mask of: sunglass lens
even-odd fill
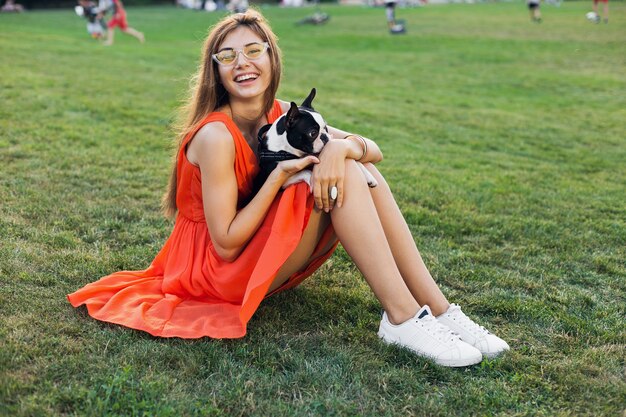
[[[254,43],[249,45],[248,45],[244,48],[244,52],[243,50],[245,56],[251,59],[255,59],[261,56],[265,50],[265,46],[262,44],[258,43]]]
[[[219,52],[217,55],[217,59],[222,63],[227,64],[231,63],[235,60],[236,56],[236,52],[233,50],[226,50]]]

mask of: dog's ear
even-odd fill
[[[297,105],[293,102],[291,102],[291,104],[290,108],[287,113],[286,118],[286,126],[289,128],[293,126],[300,116],[300,112]]]
[[[267,124],[262,127],[259,130],[257,137],[259,141],[260,142],[264,141],[267,132],[271,127],[273,125],[269,124]]]
[[[305,107],[310,109],[313,110],[312,102],[316,94],[316,89],[314,88],[313,87],[309,95],[304,101],[302,104],[302,107]]]

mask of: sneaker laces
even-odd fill
[[[476,335],[487,335],[491,333],[482,326],[479,325],[472,320],[464,314],[459,306],[455,304],[451,304],[449,311],[447,313],[451,318],[462,326],[467,330]]]
[[[435,317],[429,314],[420,319],[416,320],[426,331],[432,335],[438,340],[442,342],[455,341],[460,340],[459,335],[446,326],[437,321]]]

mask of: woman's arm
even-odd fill
[[[237,212],[237,179],[233,168],[235,159],[235,147],[230,133],[222,123],[209,123],[200,130],[191,141],[187,151],[189,161],[200,167],[204,214],[213,244],[218,255],[226,261],[232,261],[236,259],[262,223],[273,200],[283,184],[292,174],[317,161],[315,157],[289,161],[285,164],[281,163],[270,175],[255,197],[243,208]]]
[[[346,145],[349,149],[346,157],[357,160],[363,163],[370,162],[374,164],[383,160],[383,155],[380,149],[376,143],[370,139],[360,136],[360,135],[348,132],[329,126],[328,125],[329,132],[333,138],[347,138],[351,145]],[[364,139],[367,145],[366,154],[363,154],[364,148],[359,140],[352,136],[359,136]]]

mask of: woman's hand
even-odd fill
[[[319,159],[312,155],[297,159],[295,159],[282,161],[277,164],[277,166],[272,173],[278,176],[278,180],[281,184],[288,180],[291,176],[297,173],[311,165],[319,163]]]
[[[319,157],[320,162],[313,167],[312,183],[312,187],[315,203],[318,208],[328,212],[336,205],[341,208],[343,197],[343,185],[345,173],[345,160],[347,156],[348,148],[348,141],[335,139],[331,139],[324,147]],[[332,200],[330,194],[333,187],[337,187],[337,193],[336,200]]]

